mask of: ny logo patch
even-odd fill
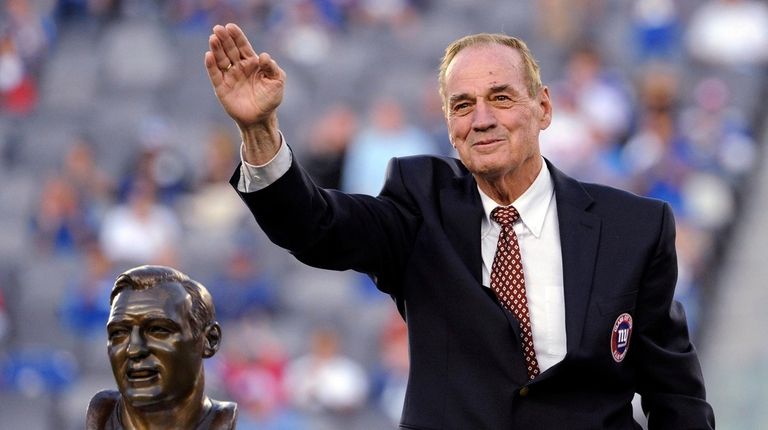
[[[613,358],[617,363],[622,361],[626,356],[630,341],[633,325],[631,315],[628,313],[622,313],[617,319],[613,326],[611,338],[611,353]]]

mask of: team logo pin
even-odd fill
[[[628,313],[623,313],[618,317],[613,326],[611,338],[611,351],[613,359],[618,363],[624,359],[628,350],[633,324],[631,315]]]

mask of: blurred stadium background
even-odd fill
[[[603,182],[670,201],[676,214],[680,271],[677,298],[684,304],[703,362],[710,397],[721,429],[768,428],[768,344],[765,340],[768,268],[762,248],[768,238],[768,176],[764,168],[768,87],[768,5],[759,0],[443,0],[1,0],[0,13],[0,429],[80,429],[89,398],[100,389],[114,387],[106,355],[105,321],[109,288],[117,273],[140,263],[170,264],[203,282],[213,293],[224,332],[224,348],[206,364],[208,393],[215,398],[236,400],[240,406],[239,429],[390,429],[397,423],[407,374],[407,346],[404,328],[388,297],[377,293],[365,276],[306,269],[266,240],[226,182],[238,160],[239,137],[214,98],[202,62],[212,24],[236,21],[247,33],[258,51],[270,51],[289,75],[280,121],[287,140],[321,185],[376,194],[389,156],[428,152],[450,154],[437,93],[436,70],[443,48],[456,37],[475,32],[504,32],[529,41],[555,102],[555,122],[542,136],[542,151],[561,168],[580,179]]]

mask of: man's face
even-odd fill
[[[551,107],[547,88],[542,88],[534,98],[529,95],[525,68],[520,54],[513,48],[497,44],[470,46],[459,52],[447,68],[445,82],[445,106],[449,136],[463,163],[475,175],[490,181],[512,174],[512,176],[530,174],[527,170],[539,165],[540,153],[538,139],[539,132],[547,127],[551,120]]]
[[[202,371],[202,358],[203,344],[202,335],[195,340],[189,318],[192,305],[190,296],[179,283],[170,282],[145,290],[136,291],[126,287],[115,297],[107,326],[108,336],[108,353],[116,383],[124,398],[134,407],[152,407],[169,408],[177,405],[192,393]]]

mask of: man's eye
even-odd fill
[[[505,95],[496,95],[494,98],[495,101],[510,101],[511,99],[509,96]]]
[[[459,103],[454,105],[452,109],[453,113],[460,113],[465,112],[469,109],[470,105],[469,103],[463,102],[464,103]]]
[[[125,337],[128,336],[128,331],[127,329],[117,328],[118,329],[113,329],[108,332],[108,336],[109,340],[117,340]]]
[[[168,335],[172,333],[172,330],[163,326],[151,326],[147,329],[147,333],[153,335],[157,336],[161,336]]]

